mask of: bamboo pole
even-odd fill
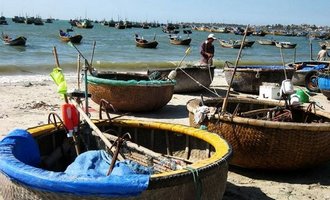
[[[224,112],[226,112],[226,108],[228,103],[228,99],[230,91],[232,84],[237,68],[241,53],[244,46],[244,44],[247,34],[249,27],[249,25],[247,25],[243,38],[241,44],[238,54],[235,64],[234,69],[229,85],[225,98],[223,102],[222,109],[221,111]]]
[[[110,142],[105,136],[103,132],[100,131],[98,127],[94,124],[88,116],[76,102],[72,101],[70,102],[76,107],[80,114],[85,120],[89,125],[101,139],[105,144],[112,152],[114,155],[115,151],[114,149],[113,151],[111,147],[113,146]],[[124,157],[120,154],[119,153],[118,158],[120,161],[124,160]]]
[[[280,48],[280,50],[281,58],[284,71],[285,79],[286,80],[287,80],[287,76],[285,64],[284,57],[282,49],[282,45]]]

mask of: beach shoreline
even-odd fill
[[[223,199],[264,199],[262,200],[277,199],[283,200],[292,199],[312,199],[317,200],[330,199],[330,162],[310,169],[288,172],[272,172],[242,169],[231,166],[229,167],[227,188]],[[47,117],[50,112],[54,112],[60,115],[60,108],[64,101],[56,91],[57,89],[50,76],[44,75],[36,76],[0,76],[0,92],[2,95],[2,102],[0,105],[0,136],[2,137],[15,128],[22,128],[22,129],[47,123]],[[209,92],[205,91],[188,94],[174,94],[170,102],[163,108],[157,111],[150,113],[138,113],[132,114],[128,113],[122,114],[121,118],[135,118],[143,120],[168,122],[189,125],[188,114],[186,107],[186,102],[191,99],[196,98],[200,98],[201,93],[205,98],[215,96]],[[220,96],[225,96],[227,89],[227,84],[224,77],[224,74],[218,71],[211,85],[212,90],[216,90]],[[77,77],[73,74],[66,74],[69,91],[77,87]],[[317,94],[314,98],[324,107],[326,111],[330,110],[329,101],[321,94]],[[97,118],[99,106],[90,100],[91,114],[92,118]],[[111,116],[120,116],[115,114],[111,114]],[[247,95],[253,97],[257,97],[254,95]]]

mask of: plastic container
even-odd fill
[[[309,97],[303,89],[300,89],[296,91],[296,94],[299,98],[301,103],[308,103],[309,101]]]

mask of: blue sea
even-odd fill
[[[99,23],[94,23],[94,28],[90,29],[81,29],[74,27],[74,31],[70,35],[81,34],[83,37],[81,44],[76,46],[89,61],[92,56],[93,42],[96,42],[95,50],[93,58],[93,65],[96,69],[105,70],[138,71],[150,68],[175,67],[184,56],[187,46],[179,46],[170,44],[168,35],[162,32],[162,27],[146,29],[138,28],[125,29],[121,30],[105,26]],[[52,23],[46,23],[41,26],[14,23],[8,18],[9,25],[0,25],[1,32],[8,34],[13,38],[24,35],[27,39],[27,43],[25,47],[16,47],[0,44],[0,75],[9,74],[42,74],[49,73],[55,65],[55,61],[52,51],[54,45],[57,50],[61,67],[66,71],[75,71],[77,63],[77,50],[67,44],[60,41],[59,36],[59,29],[65,30],[72,26],[65,20],[56,20]],[[243,49],[240,61],[241,63],[256,64],[281,64],[282,60],[279,48],[272,46],[260,45],[256,40],[263,39],[274,39],[278,41],[289,41],[298,44],[296,50],[288,49],[283,50],[284,62],[292,62],[294,59],[299,60],[305,60],[310,59],[310,40],[305,37],[291,37],[267,35],[264,37],[248,36],[247,39],[256,41],[252,47]],[[208,32],[193,31],[190,35],[192,39],[191,46],[191,53],[186,57],[184,61],[190,64],[195,64],[199,62],[200,58],[199,52],[200,44],[207,38]],[[218,41],[215,41],[215,65],[221,65],[226,61],[235,62],[239,49],[229,49],[221,47]],[[136,47],[134,36],[135,32],[149,41],[155,37],[159,43],[157,49],[145,49]],[[242,36],[231,34],[233,33],[215,33],[215,37],[226,40],[233,40],[242,39]],[[314,59],[319,49],[318,40],[312,41],[313,53]],[[186,37],[183,33],[181,36]]]

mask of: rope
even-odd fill
[[[207,87],[203,85],[198,81],[195,79],[181,68],[177,68],[179,69],[191,79],[197,83],[197,84],[205,89],[218,97],[220,97],[220,95],[215,92],[214,92],[210,89]]]
[[[186,169],[191,172],[193,176],[194,184],[196,190],[195,195],[195,199],[197,200],[201,200],[202,192],[202,183],[199,176],[198,171],[198,170],[189,166],[188,166],[184,169]]]

